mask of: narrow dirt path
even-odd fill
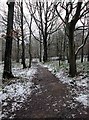
[[[82,105],[76,102],[70,94],[69,90],[66,85],[62,84],[59,80],[46,69],[39,65],[37,65],[37,72],[34,79],[33,80],[34,86],[37,85],[39,86],[39,88],[34,90],[28,98],[26,102],[25,102],[20,110],[15,111],[15,115],[16,113],[15,119],[20,120],[25,120],[33,118],[40,118],[40,119],[44,118],[48,118],[48,120],[51,118],[55,119],[58,118],[59,120],[63,119],[64,120],[71,118],[76,118],[76,120],[80,119],[81,120],[84,118],[85,118],[89,117],[86,112],[86,108],[85,110]],[[36,67],[36,64],[35,65]]]

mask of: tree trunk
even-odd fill
[[[73,77],[76,75],[76,62],[75,51],[74,38],[74,30],[72,24],[73,23],[69,23],[71,24],[69,28],[69,74],[72,78]]]
[[[29,35],[29,68],[31,67],[31,63],[32,63],[32,54],[31,54],[31,30],[30,30],[30,35]],[[31,28],[30,28],[31,29]]]
[[[89,63],[89,39],[88,42],[88,55],[87,60]]]
[[[20,51],[19,46],[19,37],[17,37],[17,57],[16,62],[19,63],[19,49]]]
[[[32,19],[32,15],[31,18],[29,29],[30,36],[29,37],[29,69],[31,66],[32,59],[31,50],[31,31]]]
[[[9,4],[8,2],[8,18],[7,22],[8,20],[7,25],[7,29],[6,42],[5,54],[4,63],[4,67],[3,78],[10,78],[14,77],[12,73],[11,66],[11,62],[12,48],[12,43],[13,35],[12,37],[13,33],[13,23],[14,9],[14,2],[10,2]]]
[[[42,62],[42,49],[41,38],[40,41],[40,54],[39,58],[40,56],[39,61]]]
[[[84,52],[82,47],[81,52],[81,63],[83,63],[83,59],[84,53],[83,55]]]
[[[47,53],[47,38],[45,37],[43,41],[44,52],[43,59],[44,62],[47,62],[47,56],[48,58]]]
[[[66,45],[66,34],[65,34],[64,38],[63,41],[64,39],[63,44],[63,59],[61,60],[65,61],[65,57],[66,53],[65,55]]]
[[[81,52],[81,63],[83,63],[83,61],[84,51],[82,47]],[[82,41],[82,45],[84,41],[84,32],[85,22],[83,26],[83,30]]]
[[[22,60],[23,68],[26,68],[25,59],[25,46],[24,39],[23,26],[23,2],[21,2],[21,27],[22,39]]]

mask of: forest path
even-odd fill
[[[48,120],[51,118],[55,118],[54,119],[58,118],[58,120],[62,120],[61,119],[65,120],[71,118],[76,118],[76,120],[78,120],[79,117],[80,119],[81,120],[82,120],[81,118],[84,118],[89,117],[86,113],[86,108],[82,108],[84,107],[79,103],[75,101],[74,100],[72,95],[71,97],[70,90],[72,90],[68,88],[67,85],[61,83],[58,78],[56,78],[53,74],[46,69],[48,68],[41,67],[43,66],[36,64],[38,63],[33,63],[34,66],[37,67],[37,74],[36,72],[35,76],[32,81],[34,84],[34,86],[37,85],[39,86],[39,88],[34,90],[33,91],[29,97],[28,95],[27,101],[23,104],[21,109],[16,111],[15,112],[15,119],[20,120],[25,120],[33,118],[48,118]]]

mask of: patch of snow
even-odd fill
[[[0,93],[0,104],[2,100],[2,99],[1,95],[2,97],[2,90]]]
[[[3,63],[0,63],[0,85],[2,85],[2,80],[3,68],[4,67]]]
[[[88,78],[84,78],[86,79],[81,79],[77,81],[76,79],[76,83],[78,87],[79,86],[88,87],[88,83],[87,83],[89,80]]]
[[[2,102],[2,106],[8,106],[8,102],[6,102],[11,100],[13,101],[12,103],[12,107],[10,111],[10,112],[14,112],[14,110],[21,108],[22,103],[27,99],[28,95],[30,95],[30,94],[33,90],[34,89],[39,89],[40,87],[41,86],[37,85],[33,88],[32,89],[33,82],[32,84],[32,79],[36,73],[37,71],[36,67],[32,67],[28,69],[29,68],[24,69],[23,70],[21,66],[16,66],[12,69],[13,71],[14,76],[18,77],[20,77],[14,80],[12,80],[11,79],[10,84],[4,86],[3,93],[1,90],[0,95],[0,105]],[[2,117],[6,117],[8,115],[9,111],[5,112],[7,111],[5,111],[2,116]],[[13,118],[13,116],[9,116],[12,118]]]
[[[66,107],[66,104],[64,102],[63,106]]]
[[[59,70],[61,71],[56,73],[56,77],[59,78],[60,81],[65,84],[66,83],[70,85],[70,84],[72,81],[72,79],[71,79],[67,76],[63,70]]]
[[[75,98],[76,100],[80,102],[85,106],[89,106],[89,93],[88,95],[82,94],[79,95],[79,96]]]
[[[55,103],[51,106],[55,107],[57,104],[58,103]]]
[[[22,68],[14,68],[12,69],[14,76],[19,77],[25,78],[30,79],[28,78],[34,76],[35,72],[36,74],[37,69],[32,67],[33,68],[20,69]]]
[[[58,112],[58,109],[54,109],[55,112]]]
[[[4,102],[3,106],[7,106],[7,102]]]
[[[32,70],[28,70],[27,75],[28,77],[32,76],[33,73],[33,76],[36,72],[36,70],[34,69],[30,69]]]
[[[75,114],[72,114],[72,117],[75,118]]]

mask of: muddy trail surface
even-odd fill
[[[30,120],[35,118],[36,119],[45,119],[45,118],[49,120],[49,119],[68,120],[66,119],[71,120],[69,119],[74,120],[72,119],[79,120],[89,120],[88,108],[84,108],[81,104],[74,100],[72,94],[71,96],[70,92],[72,88],[73,87],[69,88],[68,87],[66,84],[61,84],[63,83],[59,81],[59,79],[54,76],[51,72],[47,70],[48,69],[41,66],[36,63],[33,65],[37,67],[37,74],[36,72],[35,76],[32,81],[34,83],[33,87],[36,87],[34,86],[39,85],[39,88],[33,90],[30,96],[27,96],[27,100],[23,103],[21,109],[15,111],[14,114],[15,114],[14,119],[21,120]]]

